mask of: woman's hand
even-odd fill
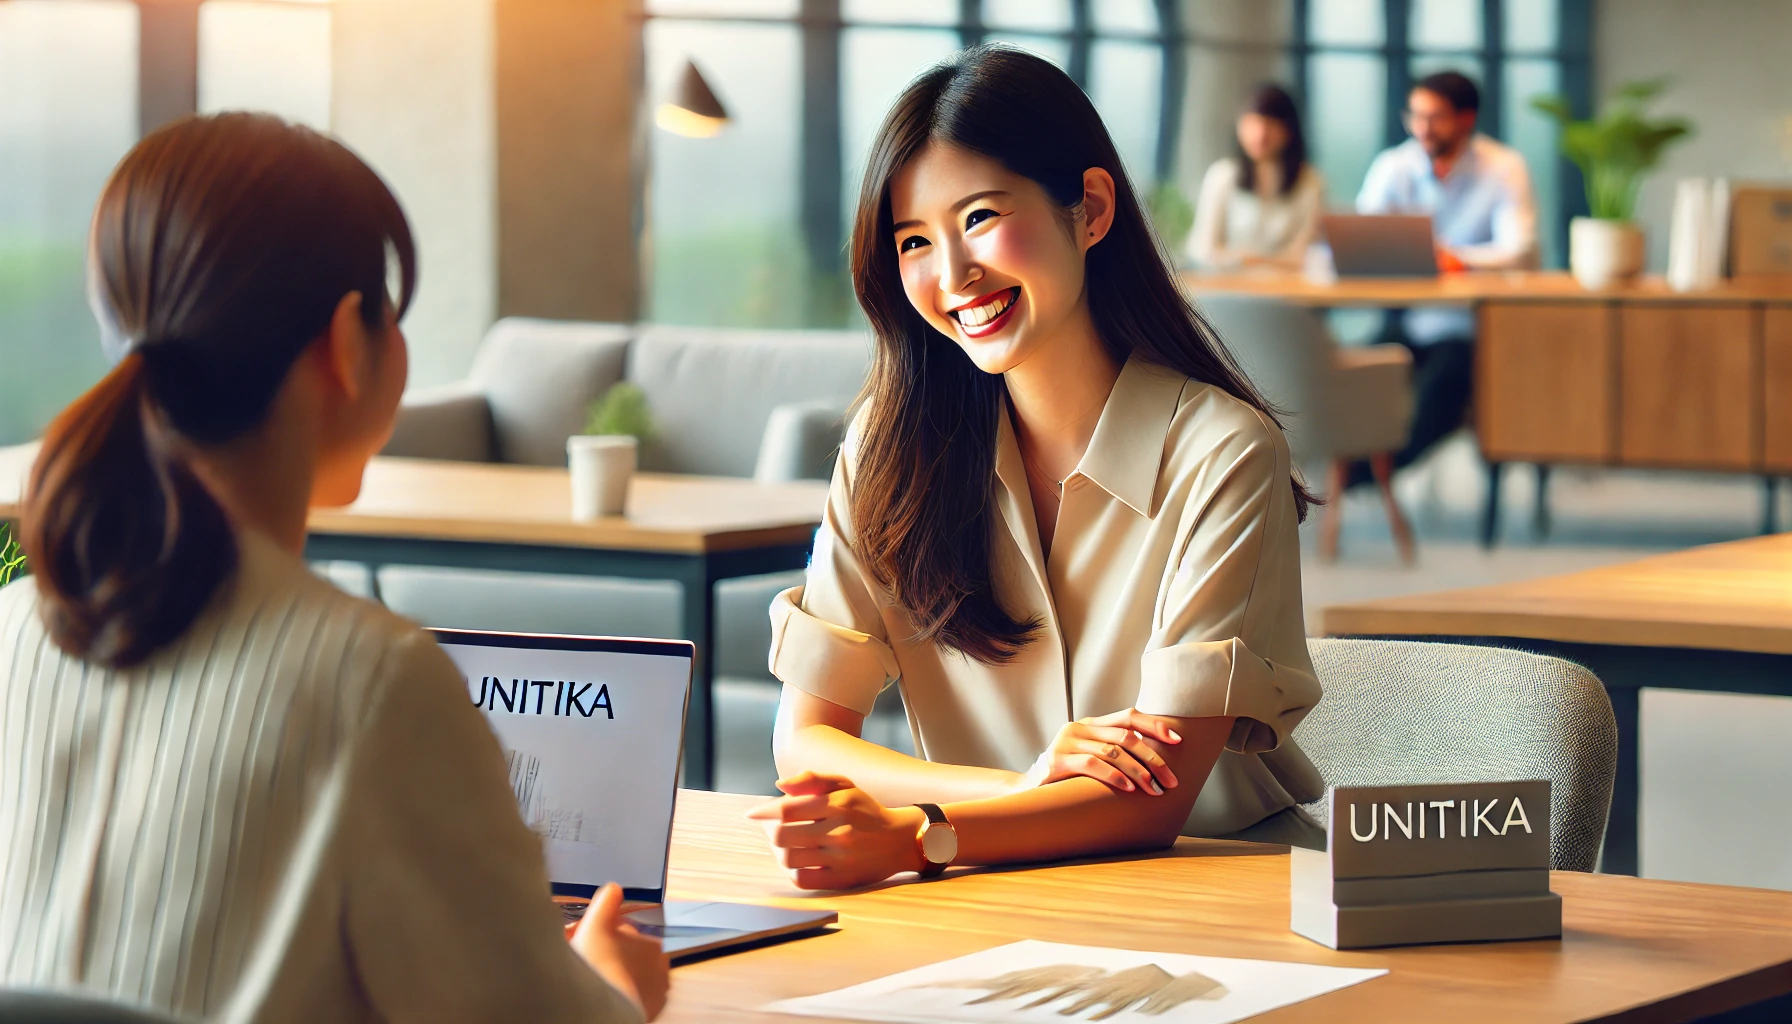
[[[1109,715],[1067,723],[1015,788],[1019,791],[1078,776],[1093,778],[1120,792],[1142,791],[1158,797],[1179,782],[1161,755],[1146,742],[1146,737],[1170,745],[1181,743],[1181,737],[1161,719],[1129,709]]]
[[[598,892],[570,936],[571,947],[608,983],[641,1008],[647,1020],[654,1020],[664,1008],[669,990],[669,962],[658,940],[643,936],[621,919],[622,889],[611,883]]]
[[[887,809],[845,778],[806,771],[776,783],[786,795],[751,810],[747,816],[762,822],[779,860],[800,889],[850,889],[876,883],[898,872],[923,868],[917,837],[926,816],[916,807]]]

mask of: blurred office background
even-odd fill
[[[341,136],[394,185],[421,236],[423,286],[407,323],[415,388],[461,380],[488,328],[502,316],[784,329],[858,327],[842,259],[865,149],[888,103],[915,73],[963,45],[992,39],[1028,48],[1060,64],[1090,93],[1167,236],[1187,230],[1188,205],[1209,162],[1229,151],[1236,107],[1257,81],[1283,81],[1299,97],[1332,206],[1348,207],[1375,152],[1404,138],[1399,116],[1413,78],[1446,66],[1468,72],[1484,89],[1480,129],[1517,147],[1529,160],[1539,201],[1544,266],[1564,264],[1567,219],[1584,208],[1577,174],[1557,156],[1554,128],[1527,105],[1539,93],[1564,93],[1582,113],[1617,84],[1668,73],[1674,81],[1659,109],[1693,118],[1699,130],[1646,185],[1640,206],[1655,271],[1664,266],[1670,192],[1682,174],[1772,180],[1792,177],[1792,82],[1779,51],[1792,35],[1792,5],[1778,0],[785,0],[0,0],[0,445],[24,441],[105,369],[83,295],[82,246],[90,208],[109,168],[144,131],[188,110],[265,109]],[[1402,567],[1374,510],[1346,517],[1345,560],[1306,568],[1309,609],[1342,600],[1544,575],[1756,532],[1762,516],[1754,479],[1600,469],[1557,473],[1548,537],[1530,528],[1526,478],[1512,481],[1504,545],[1488,554],[1472,541],[1484,477],[1466,433],[1399,481],[1423,543],[1417,568]],[[1760,724],[1761,742],[1724,748],[1739,773],[1783,779],[1792,765],[1766,736],[1792,729],[1792,700],[1664,693],[1644,715],[1645,770],[1670,779],[1743,721]],[[1699,800],[1682,786],[1679,806],[1645,812],[1644,872],[1792,887],[1783,856],[1752,867],[1698,861],[1661,823]],[[694,61],[731,116],[715,138],[686,138],[655,129],[650,112]],[[723,723],[748,758],[736,777],[764,786],[763,732],[773,691],[763,678],[748,710]],[[1373,329],[1346,316],[1337,325],[1348,339]]]

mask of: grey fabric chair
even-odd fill
[[[28,990],[0,990],[0,1022],[7,1024],[178,1024],[181,1019],[152,1011],[65,993]]]
[[[1380,785],[1545,779],[1551,782],[1551,860],[1557,869],[1593,871],[1606,828],[1616,767],[1617,731],[1610,701],[1601,682],[1589,670],[1565,660],[1506,649],[1404,641],[1312,639],[1308,647],[1325,696],[1294,732],[1294,740],[1317,766],[1327,785]],[[1305,806],[1323,825],[1324,800]]]
[[[1393,455],[1407,443],[1414,405],[1411,353],[1395,344],[1340,347],[1317,312],[1274,299],[1243,295],[1211,294],[1200,298],[1198,307],[1221,336],[1241,368],[1283,416],[1293,456],[1299,466],[1328,463],[1328,493],[1341,495],[1348,465],[1353,459],[1368,458],[1380,490],[1395,543],[1404,561],[1414,560],[1412,532],[1392,493]],[[1324,509],[1320,545],[1322,556],[1337,557],[1343,505],[1335,500]]]

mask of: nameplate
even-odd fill
[[[1561,933],[1561,899],[1549,890],[1550,782],[1533,781],[1369,787],[1335,787],[1328,792],[1328,849],[1323,852],[1295,848],[1291,854],[1291,926],[1294,932],[1336,949],[1397,945],[1558,937]]]

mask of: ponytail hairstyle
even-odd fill
[[[851,512],[857,535],[854,552],[913,619],[919,637],[991,665],[1009,661],[1036,635],[1038,623],[1020,620],[999,604],[991,578],[996,442],[1005,389],[1002,377],[981,372],[953,340],[937,332],[909,302],[902,285],[892,233],[890,181],[930,143],[947,144],[985,157],[1036,183],[1069,215],[1084,199],[1084,171],[1099,166],[1116,182],[1114,226],[1085,256],[1086,300],[1100,340],[1118,363],[1133,356],[1215,387],[1277,421],[1275,412],[1235,365],[1214,332],[1184,295],[1142,209],[1113,143],[1092,103],[1068,75],[1041,57],[997,46],[978,45],[924,72],[898,97],[872,144],[849,249],[855,290],[877,342],[866,392]],[[1289,480],[1299,518],[1315,500],[1297,478]]]
[[[21,514],[21,540],[34,574],[43,618],[51,640],[70,654],[114,668],[135,665],[185,632],[236,568],[238,548],[230,518],[186,461],[191,447],[225,444],[260,426],[299,355],[326,331],[343,297],[359,291],[363,320],[378,335],[407,307],[415,289],[416,259],[411,230],[393,194],[370,168],[337,141],[270,116],[229,113],[177,121],[144,137],[115,168],[98,202],[90,234],[89,294],[107,349],[117,361],[112,371],[53,420],[45,432]],[[388,294],[389,260],[396,263],[396,295]]]

